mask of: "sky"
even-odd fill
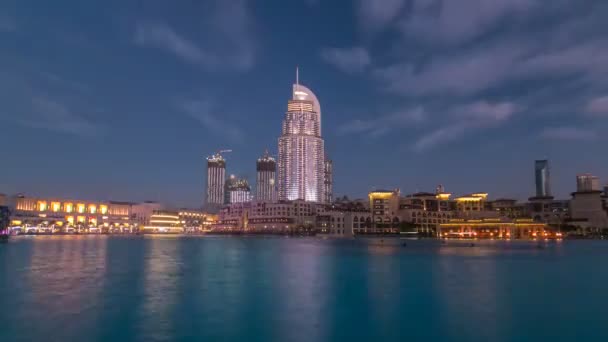
[[[255,181],[255,160],[267,149],[276,154],[281,125],[298,65],[301,83],[315,91],[323,108],[323,133],[327,153],[334,161],[334,194],[357,198],[376,188],[400,188],[402,192],[433,191],[439,183],[454,194],[488,191],[491,198],[508,197],[524,200],[534,194],[534,159],[550,158],[553,193],[557,198],[568,198],[578,173],[593,173],[608,182],[607,135],[608,109],[608,1],[602,0],[217,0],[186,1],[152,0],[56,1],[4,0],[0,2],[0,144],[4,153],[0,167],[1,193],[106,200],[156,200],[175,206],[200,208],[205,190],[205,157],[220,149],[228,149],[228,172]]]

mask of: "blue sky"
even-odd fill
[[[0,193],[124,200],[158,200],[177,206],[199,207],[204,189],[204,157],[217,149],[230,148],[235,151],[227,156],[229,172],[255,180],[255,160],[267,148],[274,152],[298,64],[301,82],[315,91],[323,106],[323,132],[327,150],[334,161],[336,194],[360,198],[373,188],[401,188],[403,192],[432,191],[438,183],[455,194],[486,190],[491,196],[524,199],[533,194],[533,159],[548,157],[552,163],[553,190],[557,197],[565,198],[574,190],[576,173],[591,172],[606,181],[608,164],[605,154],[608,113],[608,2],[599,0],[371,0],[349,1],[323,0],[91,1],[61,0],[51,1],[7,0],[0,2],[0,138],[4,156],[0,169]]]

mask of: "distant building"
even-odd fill
[[[455,198],[456,204],[456,209],[460,216],[476,216],[476,214],[486,211],[486,202],[488,195],[487,193],[474,193],[466,195]]]
[[[600,181],[598,177],[590,174],[581,174],[576,176],[577,184],[577,192],[602,191],[601,190]]]
[[[5,194],[0,193],[0,206],[6,206],[7,204],[7,199]]]
[[[531,219],[519,218],[514,219],[503,217],[498,218],[466,219],[453,219],[446,223],[440,224],[439,231],[439,236],[445,238],[458,238],[497,239],[523,239],[546,238],[561,238],[561,234],[548,229],[547,225],[544,223],[535,222]]]
[[[131,232],[137,230],[137,223],[132,217],[132,203],[109,201],[105,202],[69,199],[30,197],[22,195],[18,195],[11,199],[11,229],[21,232],[45,233],[62,232],[86,232],[90,233],[113,232]]]
[[[205,205],[211,208],[219,208],[224,203],[225,195],[226,161],[220,153],[217,153],[207,158],[207,188]]]
[[[153,201],[145,201],[140,203],[136,203],[132,205],[132,216],[134,221],[141,227],[148,225],[151,217],[154,212],[163,209],[163,205],[157,202]]]
[[[411,231],[426,236],[437,236],[439,224],[448,222],[455,214],[455,202],[450,201],[451,194],[444,192],[443,187],[438,187],[436,193],[418,192],[407,196],[400,199],[399,208],[399,217],[402,222],[409,223],[416,231]]]
[[[0,205],[0,233],[9,227],[10,219],[10,211],[8,207],[6,206]]]
[[[570,202],[570,214],[571,218],[568,222],[572,225],[587,229],[603,229],[608,228],[608,210],[606,202],[606,198],[603,197],[601,191],[585,191],[583,192],[576,192],[572,193],[572,198]]]
[[[199,210],[184,209],[180,209],[178,213],[179,218],[180,222],[183,226],[186,232],[199,232],[208,230],[212,224],[216,223],[217,219],[217,215],[210,214]]]
[[[368,233],[375,234],[390,234],[399,233],[399,227],[400,221],[398,216],[400,196],[400,191],[397,189],[393,190],[379,190],[373,191],[368,194],[372,220],[372,229],[368,230]]]
[[[536,197],[551,197],[550,176],[550,168],[548,160],[535,160],[535,175],[536,193]]]
[[[144,226],[142,232],[146,233],[163,234],[178,234],[184,232],[184,227],[180,220],[179,213],[175,211],[159,210],[155,210],[150,217],[148,224]]]
[[[324,164],[324,178],[323,201],[324,203],[329,204],[333,202],[333,161],[329,159],[326,154]]]
[[[249,185],[246,179],[242,178],[238,178],[232,174],[226,182],[225,191],[225,204],[229,204],[249,202],[251,201],[251,190]]]
[[[269,155],[268,151],[266,151],[263,156],[258,159],[256,165],[257,176],[256,179],[256,195],[255,197],[256,201],[266,201],[273,202],[277,200],[277,186],[276,182],[277,178],[277,167],[276,160]]]
[[[516,218],[520,218],[529,217],[528,210],[528,206],[524,203],[519,203],[514,199],[497,199],[489,202],[490,210],[496,212],[501,217]]]

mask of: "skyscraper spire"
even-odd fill
[[[299,66],[296,66],[296,85],[299,86]]]

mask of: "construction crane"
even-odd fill
[[[233,151],[230,149],[226,149],[222,150],[219,150],[215,152],[212,156],[206,158],[207,160],[212,159],[218,158],[222,157],[222,154],[225,153],[230,153]]]

